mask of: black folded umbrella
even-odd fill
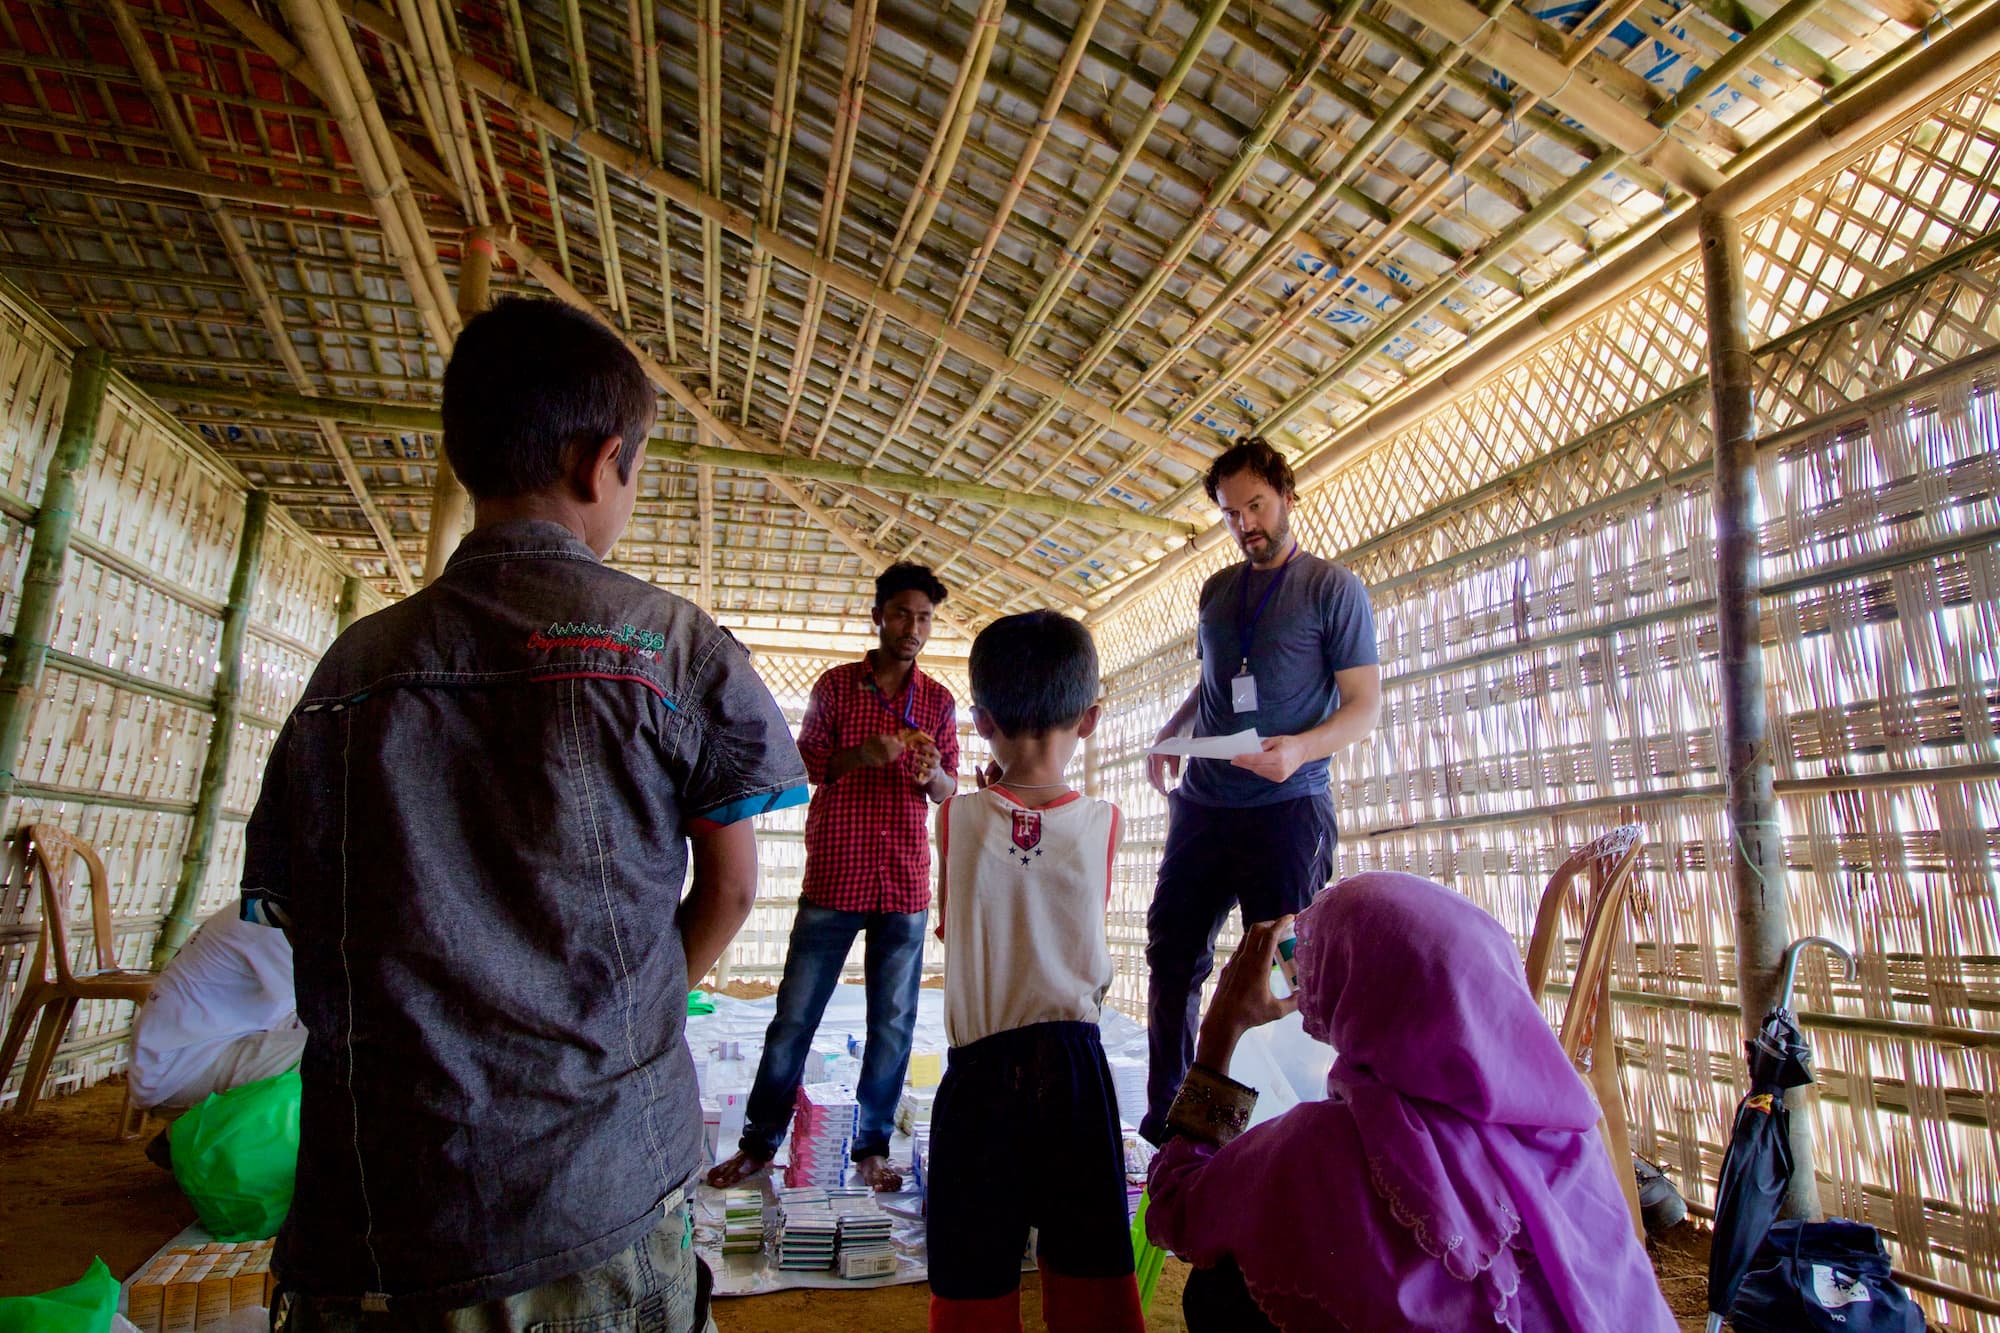
[[[1750,1093],[1739,1103],[1719,1181],[1708,1287],[1709,1331],[1719,1330],[1753,1257],[1778,1215],[1794,1166],[1789,1139],[1789,1114],[1784,1101],[1785,1090],[1814,1082],[1810,1053],[1789,1010],[1781,1007],[1767,1015],[1754,1041],[1746,1043],[1751,1081]]]

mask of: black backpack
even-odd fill
[[[1924,1315],[1892,1275],[1890,1261],[1874,1227],[1842,1218],[1819,1222],[1781,1221],[1772,1226],[1756,1252],[1730,1311],[1729,1323],[1742,1333],[1925,1333]]]

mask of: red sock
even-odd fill
[[[1135,1276],[1130,1274],[1105,1278],[1079,1278],[1057,1273],[1042,1265],[1044,1315],[1049,1333],[1145,1333]]]
[[[1022,1333],[1020,1294],[1017,1290],[1001,1296],[983,1299],[951,1299],[932,1294],[929,1309],[929,1333]]]

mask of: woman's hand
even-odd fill
[[[1214,998],[1202,1022],[1196,1050],[1196,1061],[1219,1073],[1226,1074],[1237,1043],[1244,1032],[1279,1019],[1297,1008],[1296,995],[1280,999],[1271,990],[1270,978],[1277,958],[1280,927],[1292,919],[1288,917],[1250,927],[1222,973]]]

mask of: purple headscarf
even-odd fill
[[[1675,1330],[1596,1129],[1598,1108],[1526,990],[1521,962],[1509,935],[1482,909],[1454,892],[1413,875],[1369,872],[1325,890],[1297,920],[1300,1006],[1306,1029],[1338,1052],[1329,1078],[1330,1104],[1306,1104],[1231,1143],[1208,1166],[1226,1181],[1235,1156],[1243,1181],[1279,1181],[1287,1202],[1261,1202],[1229,1244],[1260,1304],[1287,1328],[1339,1325],[1354,1328]]]

